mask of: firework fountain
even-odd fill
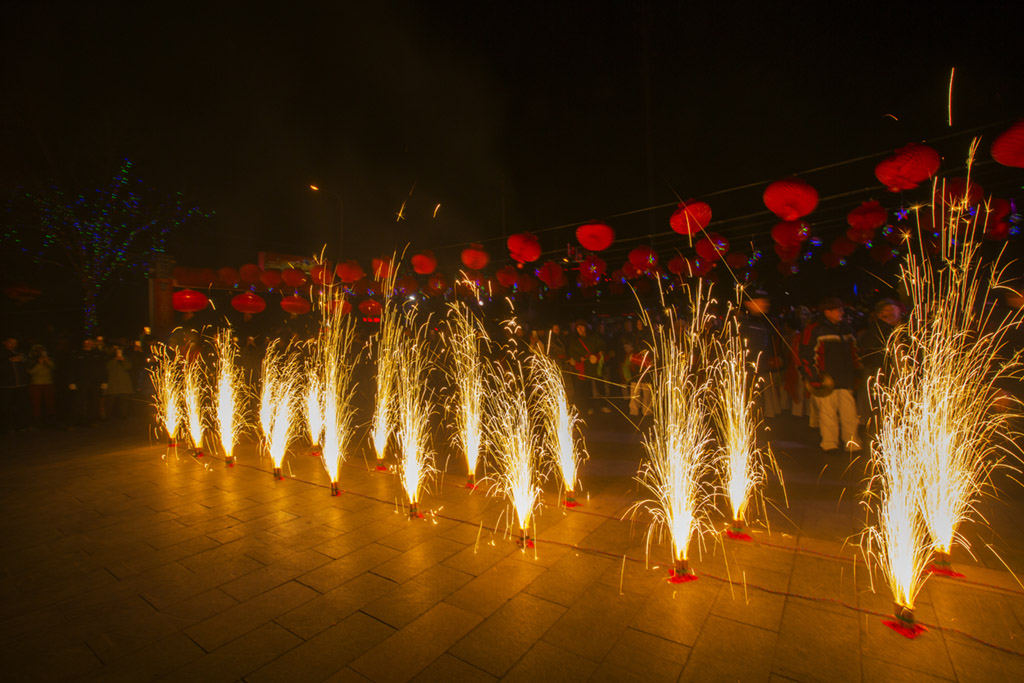
[[[184,362],[183,375],[183,388],[186,425],[193,448],[193,452],[197,458],[203,457],[203,439],[205,428],[205,412],[204,407],[208,395],[206,377],[199,357]]]
[[[1020,413],[1016,401],[1004,406],[998,382],[1020,375],[1020,355],[1007,355],[1007,333],[1022,323],[1021,310],[998,319],[984,303],[1005,287],[1000,258],[983,269],[979,252],[985,207],[973,214],[965,199],[946,201],[943,187],[934,187],[931,223],[941,230],[941,252],[933,258],[911,249],[900,275],[913,303],[906,323],[894,330],[886,349],[887,374],[871,381],[871,395],[879,414],[879,429],[871,447],[874,475],[869,481],[868,506],[876,521],[863,532],[865,558],[878,564],[893,594],[897,621],[887,623],[911,638],[922,629],[913,623],[913,601],[921,586],[929,558],[935,557],[927,572],[957,576],[948,563],[954,542],[970,550],[958,527],[970,519],[985,522],[976,508],[996,468],[1007,467],[1014,438],[1010,420]],[[919,236],[926,239],[920,224],[929,224],[918,213]],[[976,141],[969,156],[968,170],[976,147]]]
[[[154,361],[149,371],[154,390],[154,395],[157,419],[167,433],[167,448],[176,448],[177,433],[181,420],[182,364],[173,350],[164,345],[154,345],[153,353]]]
[[[448,325],[448,347],[451,358],[449,374],[450,384],[456,388],[448,403],[448,412],[456,426],[454,437],[458,448],[465,456],[468,474],[466,487],[476,489],[476,474],[481,448],[485,367],[481,352],[481,344],[487,341],[487,335],[464,303],[454,302],[449,306]]]
[[[396,434],[400,449],[399,476],[408,500],[410,518],[422,517],[419,508],[420,495],[435,471],[434,455],[429,442],[429,422],[432,411],[431,402],[433,392],[429,384],[429,377],[432,361],[426,338],[426,323],[416,326],[416,308],[410,308],[405,315],[404,334],[397,340],[395,388]]]
[[[389,440],[395,428],[394,406],[398,369],[398,345],[403,333],[401,312],[391,296],[394,290],[394,279],[397,269],[392,268],[393,273],[383,283],[384,291],[387,295],[381,308],[380,327],[376,339],[376,389],[374,411],[371,428],[371,438],[377,460],[377,470],[386,471],[384,460]]]
[[[565,498],[565,506],[570,508],[578,505],[574,497],[574,492],[578,479],[579,466],[587,454],[581,438],[577,441],[576,434],[580,420],[576,408],[568,403],[562,372],[555,360],[545,354],[535,354],[530,357],[532,388],[532,399],[542,422],[546,453],[550,455],[562,480]]]
[[[273,463],[273,474],[276,479],[283,479],[282,463],[292,437],[297,409],[296,404],[299,397],[301,388],[299,367],[294,355],[282,351],[276,342],[272,342],[268,347],[263,363],[261,396],[260,421],[265,445]]]
[[[634,515],[643,508],[654,518],[647,532],[648,555],[653,540],[667,536],[671,544],[674,564],[668,580],[679,583],[696,579],[689,563],[690,545],[695,536],[702,540],[705,533],[712,530],[707,515],[714,498],[714,490],[708,479],[713,471],[711,430],[708,412],[712,385],[698,365],[708,354],[706,339],[709,300],[698,284],[691,297],[691,317],[687,323],[679,319],[673,308],[666,309],[667,323],[656,328],[647,319],[648,328],[654,330],[652,381],[654,392],[652,427],[643,440],[647,456],[636,478],[653,496],[635,504],[632,509]]]
[[[339,469],[346,456],[352,433],[354,418],[354,395],[353,368],[357,359],[353,356],[354,320],[344,312],[344,299],[329,299],[325,296],[321,303],[321,330],[319,340],[321,347],[323,387],[324,427],[321,455],[325,469],[331,481],[331,495],[339,495]]]
[[[217,356],[215,369],[216,375],[216,385],[214,414],[216,421],[217,430],[224,453],[226,463],[230,466],[234,465],[233,451],[238,440],[238,436],[245,422],[242,372],[237,360],[238,350],[231,328],[219,330],[216,341]]]
[[[746,529],[746,514],[762,492],[768,470],[779,472],[769,448],[759,449],[756,443],[758,418],[755,412],[756,381],[736,315],[731,315],[714,342],[714,358],[711,372],[714,389],[711,414],[717,429],[718,453],[718,472],[731,514],[731,523],[726,531],[727,536],[735,540],[752,540]]]
[[[529,526],[538,503],[544,471],[537,455],[542,452],[542,432],[535,427],[531,414],[530,398],[522,366],[517,364],[510,368],[503,368],[495,364],[488,366],[484,404],[484,432],[488,448],[497,464],[493,489],[508,499],[512,506],[519,531],[519,541],[523,548],[534,547],[529,532]]]

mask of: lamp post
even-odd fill
[[[337,259],[340,264],[343,255],[344,223],[344,204],[341,196],[331,190],[320,187],[314,184],[310,184],[309,187],[312,191],[321,192],[328,194],[337,200],[339,209],[338,230],[338,252]]]

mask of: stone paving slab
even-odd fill
[[[662,543],[646,548],[644,517],[626,514],[641,495],[631,477],[643,455],[637,438],[591,433],[580,509],[564,510],[554,480],[547,484],[533,530],[537,547],[522,551],[507,531],[508,504],[483,490],[467,491],[457,467],[424,497],[425,520],[407,519],[393,472],[374,472],[358,457],[342,469],[344,494],[331,498],[319,462],[300,453],[286,461],[289,478],[274,482],[253,444],[242,444],[234,469],[209,456],[200,460],[129,435],[94,432],[89,437],[34,434],[0,448],[0,530],[6,541],[0,560],[0,663],[6,680],[224,680],[447,681],[538,680],[674,681],[679,680],[979,681],[1024,679],[1024,601],[1024,591],[1007,568],[1021,570],[1024,550],[1011,545],[1021,526],[1022,492],[1005,488],[999,504],[981,503],[993,528],[971,528],[978,559],[958,549],[952,560],[966,579],[930,578],[918,598],[917,617],[933,627],[917,640],[906,640],[881,624],[893,605],[877,575],[873,579],[853,543],[862,515],[856,492],[863,474],[855,460],[826,458],[812,448],[792,447],[779,458],[787,473],[789,508],[774,483],[768,490],[781,509],[767,511],[772,526],[752,525],[752,543],[709,538],[691,560],[699,580],[684,584],[666,583],[668,551]]]

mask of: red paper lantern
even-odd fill
[[[627,261],[620,269],[624,277],[628,280],[633,280],[639,278],[643,272],[631,263]]]
[[[873,239],[875,231],[872,229],[866,230],[856,229],[851,227],[847,229],[845,233],[847,238],[858,244],[866,244]]]
[[[461,260],[464,266],[472,270],[480,270],[484,268],[488,265],[490,259],[489,255],[480,244],[473,244],[461,251]]]
[[[510,235],[507,240],[507,245],[512,259],[520,263],[528,263],[533,262],[540,258],[542,251],[538,238],[534,235],[527,232]]]
[[[496,279],[500,286],[507,288],[511,288],[517,283],[518,273],[517,269],[513,266],[507,265],[498,269],[496,273]]]
[[[278,287],[282,281],[281,271],[277,269],[268,269],[261,272],[260,276],[260,280],[267,289],[273,289]]]
[[[564,270],[557,262],[549,261],[541,265],[537,270],[537,275],[540,281],[552,289],[558,289],[566,285],[566,279],[564,274]]]
[[[608,248],[614,241],[615,234],[613,229],[608,225],[601,223],[579,225],[576,231],[576,237],[581,246],[590,251],[602,251]]]
[[[217,272],[218,279],[222,283],[229,286],[234,286],[238,284],[240,276],[237,269],[230,267],[222,267]]]
[[[361,302],[358,307],[363,316],[375,318],[379,317],[382,311],[382,305],[377,301],[372,299],[368,299]]]
[[[437,260],[434,254],[431,250],[425,250],[416,254],[411,257],[411,263],[415,272],[421,275],[430,275],[436,270],[437,264]]]
[[[831,246],[831,252],[841,257],[846,257],[852,254],[857,248],[858,244],[844,235],[840,235],[833,242]]]
[[[445,276],[442,274],[435,274],[428,278],[426,292],[430,295],[438,295],[444,293],[447,289],[448,285]]]
[[[955,177],[946,179],[943,190],[943,199],[947,205],[959,203],[966,199],[967,206],[974,206],[982,202],[984,195],[983,187],[972,181],[969,184],[967,179],[962,177]]]
[[[783,263],[791,263],[797,260],[801,253],[801,245],[797,244],[792,246],[786,246],[778,243],[774,245],[774,250],[776,254]]]
[[[371,261],[371,267],[374,279],[387,279],[391,275],[393,264],[390,258],[373,258]]]
[[[231,303],[232,307],[237,311],[244,314],[256,314],[261,312],[266,309],[266,304],[262,297],[247,291],[239,294],[232,298]]]
[[[256,264],[244,264],[239,270],[239,276],[241,281],[247,284],[254,284],[260,281],[261,269]]]
[[[396,283],[396,287],[401,294],[407,296],[413,295],[419,292],[419,283],[415,277],[411,275],[409,275],[402,278]]]
[[[344,298],[338,298],[327,302],[326,307],[331,314],[336,313],[339,306],[341,307],[340,314],[345,316],[351,312],[352,306],[348,300]]]
[[[810,227],[801,221],[783,221],[774,225],[771,231],[771,237],[776,244],[788,249],[797,247],[809,238],[810,234]]]
[[[694,266],[690,260],[680,255],[676,255],[668,261],[667,266],[669,272],[677,275],[689,277],[694,273]]]
[[[349,259],[338,264],[335,270],[336,274],[341,282],[346,283],[353,283],[365,277],[365,272],[357,261]]]
[[[281,276],[282,280],[286,286],[293,288],[301,287],[307,283],[307,277],[303,271],[293,268],[289,268],[282,271]]]
[[[682,202],[670,217],[670,227],[677,233],[691,236],[702,230],[706,229],[712,218],[711,208],[707,203],[695,201],[691,199],[686,202]]]
[[[731,252],[726,255],[725,262],[731,271],[742,271],[747,269],[750,265],[748,256],[741,252]]]
[[[290,314],[300,315],[309,313],[311,309],[311,303],[305,298],[295,295],[283,297],[280,303],[281,309]]]
[[[333,284],[335,275],[334,268],[331,264],[327,263],[315,265],[310,271],[310,275],[313,282],[319,285],[329,285]]]
[[[794,177],[773,182],[764,190],[763,199],[765,206],[773,213],[784,221],[793,221],[810,213],[816,208],[818,201],[818,193],[812,186],[802,179]]]
[[[595,282],[599,280],[605,274],[607,266],[604,260],[594,255],[590,255],[585,260],[581,262],[579,270],[581,277],[584,277]]]
[[[850,211],[847,216],[847,223],[853,229],[859,232],[869,232],[878,229],[886,224],[888,216],[886,209],[877,201],[866,201],[856,208]]]
[[[1020,119],[993,141],[991,149],[991,155],[996,162],[1004,166],[1019,168],[1024,168],[1024,119]]]
[[[891,192],[915,189],[918,185],[934,176],[941,164],[941,158],[935,150],[928,146],[916,143],[911,143],[899,149],[892,155],[876,165],[875,172],[876,178]]]
[[[377,281],[365,277],[351,284],[351,288],[354,293],[370,296],[380,295],[382,292],[381,284]]]
[[[654,269],[658,263],[658,255],[650,246],[639,246],[630,251],[628,255],[629,262],[640,272],[648,272]]]
[[[834,268],[842,265],[842,256],[833,252],[827,252],[822,255],[822,260],[826,268]]]
[[[699,257],[707,262],[712,262],[717,260],[728,253],[730,245],[728,240],[722,236],[716,233],[709,233],[706,237],[697,242],[695,246],[696,251]]]
[[[983,212],[983,221],[984,237],[989,240],[1004,240],[1008,238],[1010,233],[1010,225],[1006,219],[1011,212],[1012,208],[1010,202],[1002,198],[993,198],[989,203],[986,211]]]
[[[539,287],[538,279],[528,273],[519,273],[517,279],[516,286],[518,291],[525,294],[531,294],[537,291]]]
[[[208,303],[208,298],[203,293],[189,289],[182,289],[174,292],[172,296],[172,306],[176,312],[197,312],[205,309]]]
[[[894,257],[894,248],[889,244],[882,242],[872,246],[869,252],[871,258],[879,264],[884,264],[893,259]]]

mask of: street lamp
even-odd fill
[[[337,200],[339,209],[338,237],[339,241],[338,248],[338,262],[340,262],[344,252],[343,247],[344,225],[344,204],[340,195],[328,189],[322,188],[314,184],[310,184],[309,187],[312,191],[323,192],[332,196]]]

